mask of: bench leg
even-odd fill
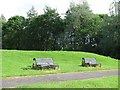
[[[54,68],[58,70],[59,68],[59,66],[57,66]]]

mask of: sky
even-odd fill
[[[26,11],[27,13],[29,9],[30,10],[33,5],[34,7],[37,11],[40,14],[44,13],[43,12],[44,7],[45,9],[45,5],[50,6],[52,8],[58,9],[57,10],[59,14],[61,14],[65,13],[69,7],[70,3],[71,2],[75,2],[77,3],[81,0],[1,0],[0,3],[0,16],[2,13],[5,17],[7,19],[13,16],[17,15],[21,15],[26,17]],[[103,14],[108,14],[109,12],[109,7],[113,0],[87,0],[91,10],[94,12],[92,13]]]

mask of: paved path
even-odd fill
[[[16,78],[2,79],[2,86],[3,88],[14,87],[22,85],[27,85],[36,83],[45,82],[59,81],[72,80],[79,80],[93,78],[97,78],[105,76],[114,76],[118,75],[118,70],[102,70],[104,71],[99,71],[85,72],[80,72],[70,73],[56,74],[42,75],[38,76],[34,76],[22,77]]]

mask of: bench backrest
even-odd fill
[[[83,59],[85,62],[86,63],[92,64],[96,64],[96,59],[94,58],[83,58]]]
[[[36,64],[36,65],[47,64],[51,64],[52,66],[53,62],[53,59],[51,58],[36,58],[32,59],[35,60]]]

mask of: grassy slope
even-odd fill
[[[27,51],[11,50],[2,50],[2,76],[5,77],[18,76],[35,75],[46,74],[57,73],[74,72],[93,71],[91,70],[100,70],[117,69],[118,67],[118,61],[120,62],[119,60],[116,60],[112,58],[99,55],[91,53],[82,52],[78,52],[56,51]],[[33,62],[33,60],[31,60],[35,57],[36,58],[42,57],[40,58],[53,58],[55,63],[60,65],[60,70],[48,70],[44,71],[36,70],[24,70],[24,68],[29,68],[29,66],[31,66]],[[100,68],[92,68],[82,67],[80,66],[83,57],[93,57],[97,59],[97,61],[102,63],[102,67]]]
[[[80,80],[63,81],[59,82],[49,82],[45,83],[47,82],[35,84],[30,85],[20,86],[17,88],[118,88],[118,77],[116,76],[112,76],[108,77],[104,77],[95,79],[97,78],[92,79]]]

